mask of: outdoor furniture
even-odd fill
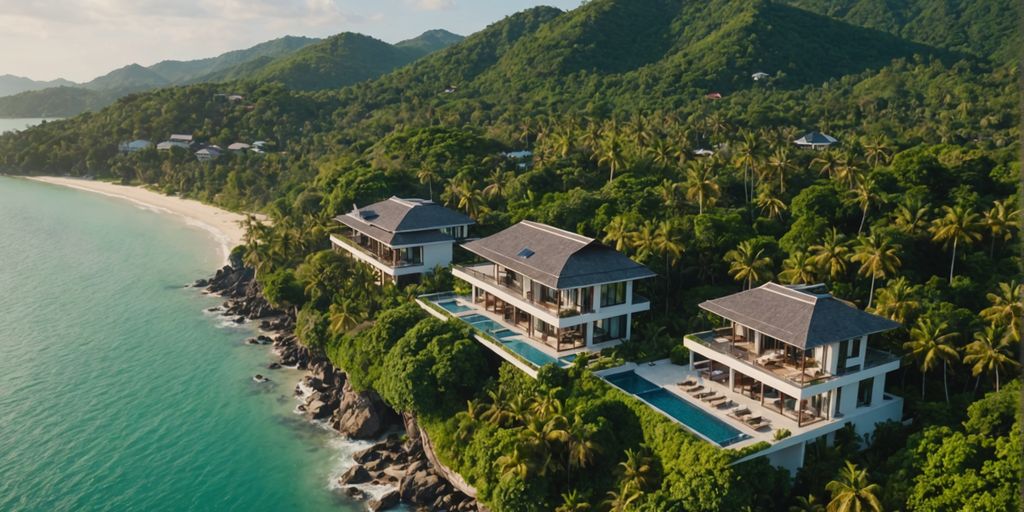
[[[715,382],[722,382],[728,380],[728,372],[721,370],[715,370],[710,373],[709,379]]]
[[[722,395],[718,395],[718,396],[710,398],[711,399],[705,399],[704,401],[716,406],[720,403],[724,403],[723,402],[728,399],[726,397]]]
[[[751,414],[751,411],[746,406],[742,408],[738,409],[728,413],[728,416],[735,419],[740,421],[744,421],[744,417]]]
[[[717,394],[717,392],[712,391],[707,394],[701,396],[701,400],[705,402],[710,402],[720,396],[722,396]]]
[[[688,389],[687,392],[695,396],[703,392],[704,388],[704,387],[700,385],[696,385]]]
[[[677,386],[684,388],[692,387],[693,386],[697,385],[696,379],[692,378],[692,377],[678,383],[677,382]]]
[[[758,363],[756,364],[765,365],[776,363],[784,357],[783,351],[775,350],[765,352],[765,353],[754,360]]]
[[[713,391],[706,391],[708,392],[703,392],[693,395],[695,398],[703,400],[706,396],[707,397],[711,396],[717,393]]]
[[[723,402],[718,404],[717,403],[717,408],[722,409],[728,409],[737,405],[731,400],[727,400]]]
[[[765,419],[759,416],[756,421],[748,420],[747,424],[756,431],[759,431],[771,428],[771,424],[770,420]]]

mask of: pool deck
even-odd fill
[[[793,437],[816,430],[833,423],[843,423],[839,420],[826,421],[798,428],[796,421],[761,405],[759,401],[729,390],[727,385],[720,384],[701,377],[698,371],[690,369],[688,365],[674,365],[667,358],[651,363],[637,364],[633,363],[600,372],[603,376],[633,369],[638,376],[642,377],[739,430],[751,438],[728,445],[729,449],[739,449],[761,441],[774,444],[774,432],[781,428],[788,429]],[[695,398],[682,390],[677,384],[691,377],[705,387],[705,391],[714,391],[725,396],[737,405],[722,409]],[[771,428],[757,431],[745,423],[728,416],[734,409],[748,407],[754,415],[759,415],[771,422]]]
[[[431,302],[437,305],[436,301],[456,300],[458,304],[471,308],[465,311],[454,313],[446,310],[451,317],[461,318],[473,315],[483,316],[504,328],[516,333],[515,339],[524,342],[546,355],[561,363],[565,363],[562,358],[586,352],[595,353],[603,349],[613,347],[621,343],[620,339],[570,350],[557,351],[543,343],[530,338],[521,328],[511,325],[499,316],[471,302],[465,297],[452,295],[444,298],[432,299],[428,296],[420,297],[416,300],[424,302]],[[496,347],[493,342],[482,340],[483,344],[503,358],[511,362],[521,369],[522,361],[513,361],[505,349],[509,347]],[[527,372],[535,377],[535,371]],[[425,307],[428,311],[437,312]]]

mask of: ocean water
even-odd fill
[[[52,121],[62,119],[60,118],[0,118],[0,134],[9,131],[19,131],[38,124],[44,121]]]
[[[350,452],[365,446],[346,442],[292,412],[297,404],[291,394],[301,374],[290,370],[268,371],[269,347],[244,345],[252,326],[234,327],[204,310],[221,302],[185,285],[219,267],[223,259],[212,237],[172,216],[156,213],[114,198],[18,179],[0,177],[0,511],[159,511],[212,510],[265,511],[347,511],[363,509],[330,487],[331,480],[350,463]],[[268,374],[274,382],[260,386],[250,379],[256,373]]]

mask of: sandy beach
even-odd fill
[[[188,223],[204,230],[212,236],[220,245],[222,253],[226,261],[232,248],[243,243],[244,231],[241,222],[245,219],[244,215],[227,211],[194,200],[165,195],[141,187],[127,186],[105,182],[63,177],[29,177],[33,180],[56,185],[69,187],[127,200],[163,213],[168,213],[181,217]]]

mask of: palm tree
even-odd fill
[[[950,330],[947,322],[934,320],[929,317],[919,318],[917,324],[910,330],[910,341],[904,342],[904,347],[910,351],[910,356],[918,360],[922,376],[922,399],[925,395],[925,375],[930,371],[941,361],[943,370],[943,379],[946,401],[949,402],[946,374],[947,363],[954,362],[959,359],[959,354],[953,346],[951,341],[959,335]]]
[[[642,452],[631,449],[625,450],[626,459],[618,464],[622,473],[622,480],[626,485],[630,485],[641,491],[648,488],[652,474],[651,459]]]
[[[485,409],[484,405],[477,399],[467,401],[467,409],[456,414],[458,426],[455,436],[460,442],[468,442],[472,436],[478,424],[483,420],[482,416]]]
[[[780,186],[780,191],[785,193],[785,178],[788,171],[793,169],[794,165],[791,160],[788,147],[783,146],[777,149],[769,158],[767,164],[773,175],[778,177]]]
[[[685,193],[688,200],[697,202],[699,209],[699,214],[703,214],[705,206],[713,204],[719,196],[721,192],[716,175],[714,177],[711,160],[706,158],[701,160],[693,161],[687,166],[686,177],[684,184]]]
[[[748,182],[754,175],[754,167],[759,163],[759,154],[760,150],[757,137],[751,131],[743,131],[741,134],[743,140],[738,144],[734,154],[733,164],[743,169],[745,201],[751,202],[753,194],[753,186],[748,187]]]
[[[796,497],[796,504],[789,507],[789,512],[825,512],[825,507],[817,501],[817,497],[812,494],[805,497],[803,496]]]
[[[827,512],[859,512],[863,510],[869,510],[875,512],[882,512],[882,506],[877,496],[880,490],[880,485],[869,482],[867,471],[858,469],[856,465],[847,461],[845,467],[841,469],[837,479],[830,481],[825,487],[831,494],[832,498],[827,507]]]
[[[1024,285],[1014,281],[1007,283],[1002,281],[998,286],[998,293],[989,293],[985,295],[992,305],[981,311],[981,316],[993,324],[1008,327],[1009,331],[1008,335],[1014,340],[1019,342],[1021,340],[1022,320],[1024,316]]]
[[[923,203],[918,199],[913,199],[907,198],[906,200],[897,205],[894,211],[894,222],[901,232],[912,236],[916,236],[925,230],[929,223],[928,216],[931,211],[931,204]]]
[[[574,489],[566,493],[561,494],[562,504],[555,508],[555,512],[585,512],[590,510],[591,508],[590,504],[579,494],[578,490]]]
[[[871,278],[869,297],[867,307],[870,308],[873,301],[876,278],[884,279],[895,273],[901,265],[901,260],[897,254],[900,248],[899,244],[893,244],[888,237],[873,232],[869,235],[860,237],[850,260],[861,264],[858,273],[862,276]]]
[[[608,491],[608,499],[603,503],[609,512],[625,512],[630,510],[634,503],[641,498],[642,492],[634,486],[628,483],[624,483],[618,491]]]
[[[934,220],[931,229],[933,240],[952,247],[952,253],[949,278],[950,283],[952,281],[958,243],[968,245],[981,239],[980,226],[978,222],[978,216],[973,210],[959,205],[952,207],[942,206],[943,216]]]
[[[812,254],[812,262],[821,269],[827,272],[829,276],[833,281],[845,274],[846,270],[846,264],[850,249],[844,235],[833,227],[821,244],[809,246],[809,250]]]
[[[836,173],[841,164],[841,159],[835,151],[829,150],[825,150],[820,152],[811,162],[812,166],[818,166],[820,174],[824,174],[831,179]]]
[[[781,218],[782,214],[788,209],[786,203],[780,198],[772,193],[769,187],[762,187],[757,197],[757,206],[761,208],[762,212],[767,214],[770,219],[776,219]]]
[[[595,456],[601,452],[601,447],[594,439],[598,428],[592,423],[585,422],[579,414],[574,414],[573,420],[567,427],[568,438],[566,452],[568,460],[567,467],[567,474],[571,474],[572,468],[585,468],[592,464]]]
[[[539,395],[532,403],[530,409],[533,414],[540,418],[549,418],[562,413],[563,405],[562,401],[558,398],[558,394],[562,391],[560,387],[553,387],[546,390],[546,392]]]
[[[612,218],[604,230],[606,234],[602,241],[605,243],[614,243],[615,250],[622,252],[631,247],[633,239],[633,227],[632,223],[628,217],[620,214]]]
[[[992,208],[983,215],[982,223],[989,231],[991,238],[990,253],[990,257],[994,257],[994,252],[997,239],[1006,242],[1011,240],[1018,227],[1021,211],[1016,209],[1008,208],[1005,201],[995,201]]]
[[[745,283],[745,289],[751,288],[755,282],[759,282],[770,277],[771,258],[763,256],[764,249],[756,246],[753,240],[747,240],[740,243],[737,248],[727,252],[724,257],[725,261],[730,263],[729,274],[733,276],[735,280]]]
[[[665,299],[666,314],[668,314],[669,306],[669,299],[671,287],[671,268],[681,257],[685,249],[684,245],[681,240],[679,233],[681,229],[678,223],[670,219],[659,222],[654,234],[654,250],[664,257],[665,263],[666,292]]]
[[[816,282],[816,267],[810,255],[802,251],[796,251],[784,260],[783,265],[783,271],[778,276],[780,281],[786,284],[807,284]]]
[[[887,164],[891,158],[891,151],[881,136],[880,136],[863,146],[866,160],[872,167],[877,167],[879,163]]]
[[[606,165],[609,169],[609,183],[614,180],[615,173],[625,165],[624,153],[621,143],[618,138],[617,134],[612,133],[605,136],[602,140],[596,156],[598,165]]]
[[[886,287],[878,290],[878,300],[873,313],[887,317],[904,325],[920,307],[920,302],[916,297],[917,287],[912,286],[906,278],[902,276],[888,282]]]
[[[515,177],[515,173],[508,171],[504,171],[500,168],[496,168],[488,177],[488,185],[483,189],[483,193],[488,199],[501,198],[506,198],[508,195],[509,186],[511,182]]]
[[[862,216],[858,230],[858,236],[862,233],[865,223],[868,211],[871,203],[879,199],[876,182],[873,177],[867,176],[857,182],[854,187],[850,192],[851,196],[861,208],[862,212]]]
[[[438,172],[433,166],[425,165],[417,171],[416,175],[421,184],[428,184],[429,196],[432,201],[433,199],[433,194],[432,185],[434,181],[440,181],[440,176]]]
[[[659,185],[654,188],[654,192],[660,197],[663,205],[669,213],[674,213],[677,211],[679,202],[678,199],[679,184],[675,183],[668,179],[664,179]]]
[[[487,211],[487,207],[482,192],[475,187],[467,178],[460,177],[455,179],[449,180],[447,205],[453,202],[457,203],[457,208],[464,210],[471,218],[476,219],[483,213]]]
[[[516,478],[524,482],[533,471],[532,461],[521,453],[518,447],[513,447],[512,453],[501,456],[495,461],[501,474],[501,480],[505,481]]]
[[[559,462],[554,456],[558,447],[568,441],[568,433],[565,429],[566,419],[560,415],[556,415],[546,420],[535,417],[526,422],[526,426],[520,433],[520,438],[524,446],[530,447],[532,453],[541,455],[542,459],[537,466],[539,476],[543,476],[558,469]]]
[[[642,262],[648,260],[658,253],[658,242],[656,234],[657,228],[653,221],[647,221],[631,236],[631,248],[634,252],[637,260]]]
[[[1019,366],[1018,362],[1012,358],[1011,342],[1012,338],[1008,335],[1004,335],[1001,327],[994,325],[989,325],[983,330],[975,333],[974,340],[966,346],[965,351],[964,363],[972,366],[972,375],[977,377],[984,373],[994,374],[996,392],[1000,390],[1000,370],[1008,370]]]
[[[329,306],[328,312],[331,330],[336,333],[343,333],[349,331],[361,322],[365,316],[354,299],[346,298],[339,303],[334,303]]]

